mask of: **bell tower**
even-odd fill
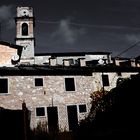
[[[15,18],[16,26],[16,45],[24,46],[23,47],[20,61],[22,64],[22,62],[33,64],[34,62],[34,50],[35,44],[34,31],[34,27],[35,23],[34,25],[33,9],[30,7],[17,7],[17,17]]]

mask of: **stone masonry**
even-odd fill
[[[68,123],[68,119],[67,108],[65,108],[69,105],[76,105],[77,107],[78,120],[84,119],[84,118],[88,113],[90,109],[91,106],[90,101],[91,101],[90,94],[94,91],[101,89],[102,85],[102,82],[101,77],[102,73],[98,72],[94,72],[91,76],[69,76],[65,75],[63,76],[47,76],[49,75],[43,76],[11,76],[1,77],[4,78],[8,78],[8,94],[1,94],[0,99],[0,106],[5,108],[12,109],[21,109],[22,107],[22,103],[24,100],[27,106],[27,107],[31,112],[31,128],[32,128],[36,127],[39,122],[47,122],[47,112],[45,112],[45,116],[36,116],[36,108],[39,107],[49,107],[53,106],[57,107],[58,111],[58,119],[59,129],[64,130],[69,130]],[[66,91],[65,88],[65,78],[74,78],[75,84],[75,91]],[[109,90],[112,88],[116,86],[116,81],[119,76],[116,75],[116,73],[107,73],[109,74],[109,78],[110,86],[105,87],[105,90]],[[43,78],[43,86],[37,87],[35,85],[35,78]],[[79,114],[78,105],[82,105],[80,104],[85,104],[87,108],[87,112],[81,113],[80,112]],[[137,74],[135,73],[123,73],[123,77],[130,77],[131,74]]]

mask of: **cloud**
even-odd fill
[[[140,34],[128,34],[130,35],[126,35],[126,40],[130,42],[136,42],[140,41]]]
[[[14,18],[13,18],[15,15],[13,9],[13,5],[4,5],[0,6],[0,22],[4,24],[3,26],[6,28],[13,28],[15,26],[14,22]]]
[[[81,35],[85,34],[85,29],[83,28],[74,28],[70,22],[70,20],[68,19],[64,19],[60,21],[59,26],[56,31],[51,34],[51,36],[53,39],[57,38],[57,40],[63,41],[68,44],[74,44],[78,39]]]
[[[69,21],[67,20],[61,20],[59,29],[59,33],[63,36],[66,42],[72,44],[74,43],[76,38],[76,33],[75,35],[74,30],[71,29],[69,25]]]
[[[12,5],[7,6],[5,5],[4,5],[0,7],[0,20],[5,20],[9,19],[12,15],[11,13]]]

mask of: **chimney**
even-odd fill
[[[136,67],[136,64],[135,59],[132,59],[130,60],[131,64],[132,67]]]
[[[69,59],[63,59],[63,65],[66,66],[70,66],[70,62]]]
[[[79,65],[82,67],[86,66],[86,63],[85,58],[78,58]]]
[[[56,66],[56,58],[55,57],[51,57],[50,59],[49,57],[49,65],[52,66]]]

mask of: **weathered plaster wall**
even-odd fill
[[[17,53],[17,49],[13,48],[8,47],[10,46],[2,45],[0,43],[0,66],[12,66],[11,62],[12,56],[16,55]]]

